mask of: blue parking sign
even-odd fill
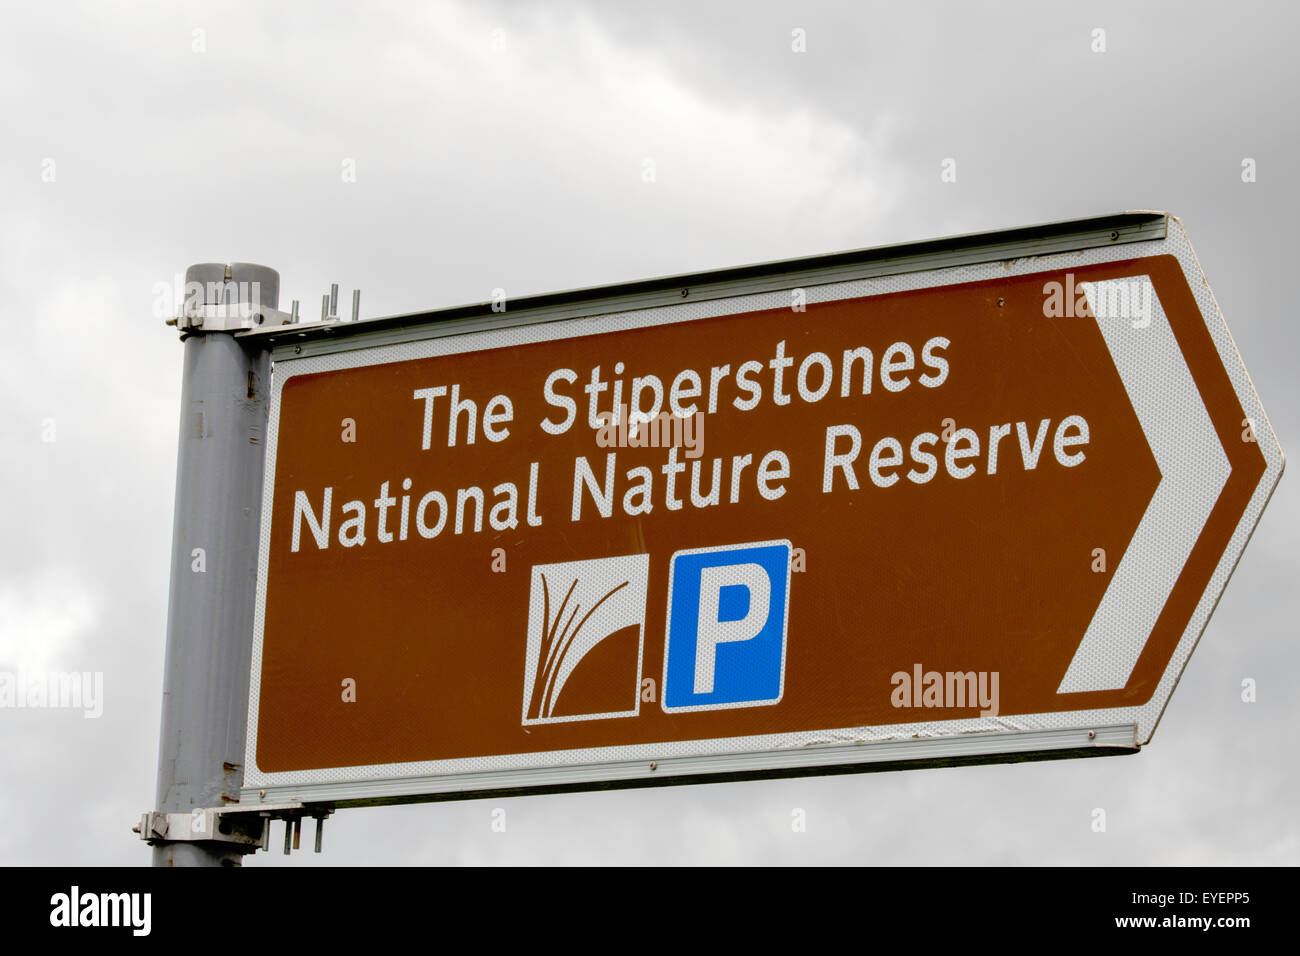
[[[662,703],[666,713],[770,705],[780,702],[783,689],[792,544],[786,539],[676,552],[671,559]]]

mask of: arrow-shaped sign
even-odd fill
[[[1157,213],[1122,217],[685,277],[388,320],[245,334],[275,348],[245,793],[252,799],[361,799],[693,774],[763,773],[819,766],[1145,744],[1282,471],[1283,456],[1180,223]]]

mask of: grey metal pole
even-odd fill
[[[158,811],[179,813],[237,803],[242,782],[264,454],[271,363],[267,351],[246,349],[231,331],[193,329],[184,340],[182,397],[156,805]],[[191,266],[185,281],[204,283],[204,301],[212,305],[213,288],[227,303],[237,300],[238,282],[259,283],[261,305],[277,309],[279,275],[266,267],[240,263]],[[251,849],[207,840],[157,843],[153,851],[154,866],[240,865],[242,854]]]

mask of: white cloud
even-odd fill
[[[97,620],[99,610],[91,596],[73,579],[63,573],[48,571],[31,580],[0,583],[0,671],[35,675],[52,672],[82,670],[84,663],[77,653]]]

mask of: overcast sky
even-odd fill
[[[1165,209],[1182,218],[1284,449],[1292,449],[1300,400],[1295,360],[1300,342],[1292,284],[1298,255],[1297,10],[1292,4],[836,3],[323,3],[279,13],[257,3],[8,3],[0,36],[0,450],[0,670],[103,671],[103,717],[58,710],[0,710],[0,863],[147,864],[151,854],[129,829],[154,798],[183,348],[154,312],[155,289],[196,261],[253,261],[281,271],[281,305],[299,297],[308,316],[331,280],[361,290],[364,317],[522,294],[1132,209]],[[1135,757],[340,811],[327,825],[324,854],[258,854],[249,865],[385,863],[1300,863],[1296,794],[1298,495],[1284,477],[1148,748]],[[939,181],[943,159],[957,160],[957,183]],[[507,809],[507,832],[491,831],[493,808]],[[1257,680],[1257,702],[1241,701],[1242,679]],[[792,809],[806,810],[807,832],[791,832]],[[1107,832],[1092,832],[1093,808],[1106,809]],[[1245,157],[1257,161],[1257,182],[1242,183]],[[806,31],[806,53],[791,51],[793,30]],[[1095,27],[1105,29],[1105,53],[1093,52]]]

